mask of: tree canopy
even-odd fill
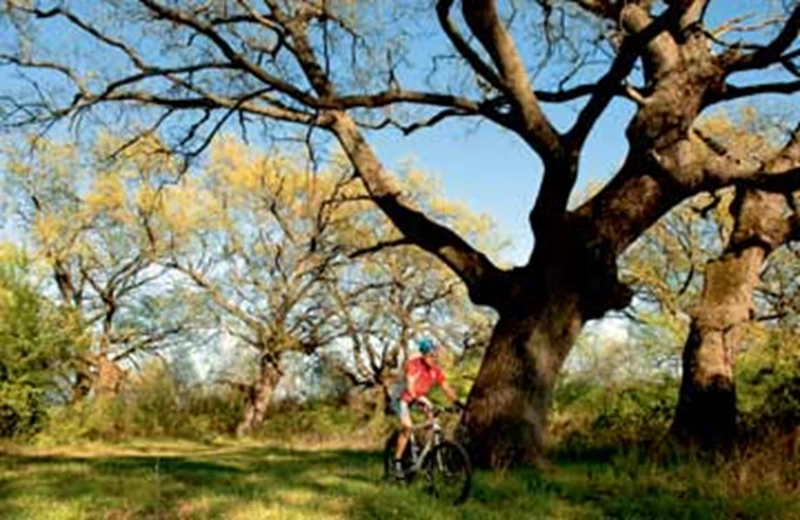
[[[595,0],[540,0],[523,5],[492,0],[447,0],[394,3],[330,1],[132,1],[79,4],[14,1],[5,3],[3,23],[12,30],[0,60],[26,75],[4,93],[2,113],[7,126],[47,126],[67,117],[77,124],[112,117],[105,107],[133,109],[141,128],[128,143],[158,131],[167,136],[163,150],[190,159],[200,156],[220,130],[237,124],[245,136],[257,125],[273,136],[300,139],[318,154],[334,141],[344,152],[370,197],[408,241],[436,256],[463,280],[474,303],[493,307],[501,314],[469,402],[469,430],[473,453],[480,464],[499,465],[534,460],[540,449],[553,382],[584,322],[629,304],[632,292],[617,278],[616,257],[671,208],[695,194],[732,185],[782,192],[797,187],[800,129],[787,134],[771,157],[756,159],[710,140],[696,123],[713,106],[762,94],[793,94],[800,88],[797,71],[800,6],[797,2],[760,3],[753,27],[732,16],[719,27],[707,27],[708,14],[723,3],[711,0],[631,1]],[[398,129],[405,135],[445,121],[465,118],[484,120],[521,139],[539,160],[531,162],[532,175],[540,163],[543,178],[527,220],[537,243],[527,264],[510,270],[498,265],[473,243],[400,190],[368,138],[373,130]],[[633,112],[624,129],[629,150],[610,182],[576,209],[567,207],[581,169],[585,143],[612,102],[618,99],[632,104]],[[545,104],[571,107],[576,115],[561,128]],[[66,52],[52,36],[57,32],[73,39],[75,52]]]

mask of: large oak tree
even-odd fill
[[[693,194],[731,184],[783,184],[797,173],[796,167],[767,168],[759,161],[737,160],[709,151],[709,144],[692,130],[698,115],[715,104],[765,93],[791,93],[800,89],[795,61],[800,5],[784,1],[785,13],[751,40],[730,43],[704,23],[712,0],[562,0],[539,0],[520,8],[490,0],[404,2],[390,10],[380,3],[333,1],[186,1],[130,0],[93,2],[92,6],[26,1],[9,1],[7,23],[15,27],[19,46],[2,56],[5,62],[22,69],[36,68],[38,88],[8,92],[4,112],[9,125],[44,123],[111,104],[146,107],[152,125],[175,137],[173,151],[196,156],[217,130],[234,120],[246,128],[254,122],[279,121],[306,127],[310,144],[322,130],[339,142],[375,202],[410,242],[435,255],[462,278],[474,303],[493,307],[500,315],[468,403],[467,425],[471,452],[477,464],[498,466],[533,460],[540,454],[551,392],[558,372],[584,322],[628,305],[631,292],[617,280],[616,257],[671,207]],[[435,221],[397,190],[366,134],[366,129],[398,128],[407,134],[447,119],[482,118],[518,136],[540,159],[544,175],[528,219],[536,244],[526,265],[504,270],[447,226]],[[587,138],[614,98],[628,99],[636,108],[625,130],[629,150],[615,175],[601,191],[575,209],[568,208]],[[594,65],[577,74],[546,61],[561,43],[599,30],[598,56],[609,56],[603,66]],[[432,60],[436,78],[444,67],[452,67],[452,82],[423,81],[406,63]],[[578,113],[566,130],[557,128],[542,103],[568,104]],[[80,52],[70,53],[40,40],[60,29],[73,31]],[[430,36],[427,50],[403,53],[396,41],[415,36],[420,27]],[[732,82],[731,75],[777,68],[767,81]],[[513,21],[533,16],[542,29],[526,35]],[[455,50],[455,61],[436,56],[436,41]],[[42,79],[43,70],[65,80],[56,89]],[[533,69],[539,65],[551,73],[534,76]],[[597,62],[593,55],[576,63]]]

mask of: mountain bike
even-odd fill
[[[384,477],[387,482],[399,481],[411,484],[420,473],[424,474],[426,490],[434,496],[455,504],[461,504],[468,498],[471,488],[471,465],[466,450],[456,442],[445,440],[438,418],[441,413],[455,411],[455,408],[445,408],[436,406],[431,410],[430,418],[423,423],[413,427],[411,436],[401,459],[404,475],[402,479],[398,479],[393,472],[395,449],[400,431],[396,429],[386,441],[384,453]],[[424,437],[418,434],[424,432]],[[420,437],[424,438],[420,444]]]

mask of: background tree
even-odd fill
[[[284,352],[295,351],[309,355],[342,335],[332,322],[331,298],[325,292],[326,283],[336,283],[337,273],[347,258],[341,253],[348,236],[357,233],[358,221],[354,212],[340,207],[341,201],[354,196],[346,194],[354,179],[342,171],[321,172],[314,176],[307,175],[299,160],[251,151],[242,143],[227,138],[214,146],[209,165],[195,176],[184,177],[178,184],[158,193],[159,218],[149,222],[148,233],[159,248],[166,247],[170,257],[166,265],[184,275],[208,297],[222,327],[244,345],[255,350],[258,368],[255,382],[248,386],[248,404],[237,430],[240,435],[250,433],[263,422],[275,388],[283,373],[281,361]]]
[[[682,352],[682,385],[672,431],[681,442],[706,450],[730,451],[738,428],[735,382],[735,358],[754,340],[758,321],[775,323],[784,313],[766,309],[770,305],[760,294],[768,286],[760,277],[765,265],[771,265],[766,272],[793,268],[779,259],[767,264],[769,255],[795,237],[796,227],[791,190],[775,193],[741,187],[716,194],[714,198],[699,198],[673,212],[643,237],[641,244],[626,255],[626,273],[640,289],[640,307],[649,308],[649,313],[673,323],[674,340],[689,332]],[[736,122],[723,114],[705,120],[701,135],[711,143],[717,153],[756,157],[773,155],[779,126],[748,108]],[[778,163],[797,165],[797,132],[768,168],[774,168]]]
[[[90,348],[82,350],[74,360],[73,401],[80,401],[93,391],[99,394],[117,393],[125,375],[125,364],[144,354],[166,347],[188,331],[189,317],[178,288],[171,287],[164,277],[166,270],[158,266],[155,252],[137,224],[151,209],[142,205],[142,190],[149,190],[150,182],[147,177],[162,169],[162,165],[156,165],[144,142],[115,161],[102,161],[113,139],[99,139],[94,152],[81,153],[74,145],[33,138],[27,145],[7,150],[5,184],[13,195],[16,213],[37,260],[45,263],[51,271],[49,287],[65,312],[69,312],[82,324],[90,338]]]
[[[275,389],[283,373],[283,354],[290,351],[312,356],[323,348],[350,349],[357,382],[386,386],[388,370],[397,363],[397,349],[409,342],[416,327],[412,320],[430,319],[435,307],[449,297],[448,304],[455,308],[457,280],[427,259],[413,254],[372,252],[400,239],[388,219],[376,212],[360,182],[343,164],[310,176],[302,167],[302,159],[251,151],[242,143],[228,138],[213,146],[209,165],[195,176],[189,176],[158,194],[159,214],[148,222],[148,232],[158,249],[169,248],[169,266],[187,276],[210,300],[225,330],[256,351],[258,370],[254,384],[239,384],[250,397],[237,433],[246,434],[262,425]],[[435,200],[442,218],[452,218],[477,231],[479,218]],[[441,329],[454,328],[458,317],[450,313],[451,323]],[[418,184],[425,180],[416,174]]]
[[[351,358],[334,360],[335,366],[345,374],[355,386],[367,389],[376,387],[381,389],[384,408],[388,410],[391,388],[397,381],[402,364],[414,353],[414,341],[422,336],[432,337],[458,358],[484,349],[489,340],[485,333],[496,317],[470,305],[465,286],[456,275],[434,257],[408,244],[388,220],[374,209],[369,216],[374,225],[366,226],[366,234],[361,239],[364,245],[350,250],[348,256],[355,261],[345,273],[341,283],[364,288],[346,299],[336,287],[331,288],[340,305],[339,319],[343,322],[350,345]],[[420,206],[455,228],[488,251],[498,255],[506,244],[487,217],[473,214],[463,205],[448,200],[441,195],[441,188],[434,179],[417,170],[411,170],[401,183]]]
[[[335,2],[191,2],[178,6],[153,0],[96,3],[89,14],[63,6],[43,7],[36,3],[7,3],[6,24],[14,28],[16,37],[3,59],[15,67],[53,73],[64,95],[58,95],[52,83],[6,96],[4,112],[9,125],[38,124],[111,104],[139,107],[149,126],[176,136],[171,151],[197,156],[217,131],[235,116],[242,126],[277,120],[304,126],[312,137],[323,129],[341,146],[374,201],[408,240],[439,258],[463,280],[474,303],[493,307],[500,316],[468,402],[467,425],[475,463],[496,466],[535,460],[541,451],[551,393],[559,371],[584,322],[628,305],[631,292],[617,280],[616,258],[669,209],[694,194],[733,184],[785,183],[797,168],[766,171],[760,161],[738,161],[708,152],[708,144],[692,130],[700,113],[716,104],[764,93],[796,93],[796,43],[800,6],[791,2],[776,23],[765,23],[751,40],[731,43],[704,25],[712,0],[679,0],[667,2],[594,0],[542,1],[521,12],[494,0],[462,0],[459,19],[452,15],[453,0],[440,0],[435,4],[440,40],[426,43],[424,57],[447,44],[458,53],[447,69],[435,59],[435,77],[445,79],[427,86],[397,58],[397,37],[414,33],[413,24],[435,10],[425,1],[382,11],[379,4]],[[537,242],[526,266],[502,269],[460,235],[416,207],[397,187],[366,138],[365,128],[399,128],[406,133],[463,116],[485,119],[521,138],[540,159],[544,175],[528,221]],[[612,180],[592,198],[573,210],[566,207],[578,176],[586,140],[609,105],[616,98],[631,101],[635,110],[624,131],[630,148]],[[528,40],[549,58],[580,40],[609,58],[576,74],[576,67],[560,67],[519,45],[523,23],[543,23],[542,37]],[[36,30],[49,35],[61,23],[92,49],[92,59],[74,59],[36,37]],[[548,101],[574,107],[576,116],[560,130],[543,107]],[[581,12],[564,20],[561,38],[553,39],[552,12]],[[777,79],[756,75],[744,83],[730,82],[732,75],[773,69]],[[545,65],[533,86],[532,62]],[[404,114],[386,111],[394,107],[417,107]],[[761,4],[761,13],[769,17],[769,5]],[[187,119],[187,111],[195,111],[197,119]]]
[[[756,189],[738,188],[729,209],[733,228],[721,256],[707,263],[702,297],[692,316],[691,328],[683,353],[682,386],[673,431],[682,442],[709,450],[729,451],[733,446],[737,428],[737,413],[734,374],[735,359],[742,348],[743,333],[757,310],[754,293],[759,284],[764,263],[772,252],[796,237],[798,216],[794,213],[794,195],[789,191],[772,193]],[[728,135],[727,146],[736,153],[746,152],[752,155],[770,149],[769,132],[748,135],[749,139]],[[769,169],[800,165],[800,127],[792,135],[789,144],[765,167]]]

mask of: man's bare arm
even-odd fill
[[[442,381],[440,386],[442,390],[448,398],[454,403],[458,401],[458,397],[456,393],[452,388],[447,381]]]

